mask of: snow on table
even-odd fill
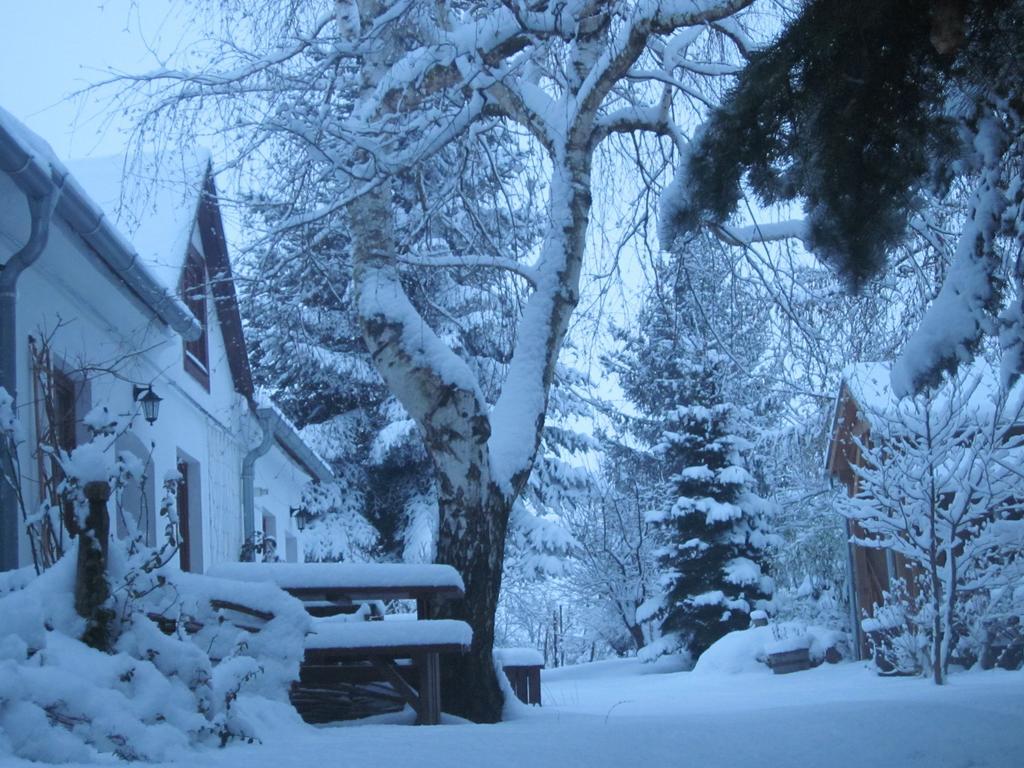
[[[315,622],[313,632],[306,637],[306,650],[349,650],[386,649],[393,652],[397,649],[410,650],[417,648],[444,647],[456,646],[462,649],[468,649],[472,641],[473,631],[466,622],[453,620],[397,621],[374,621],[352,622],[327,619]]]
[[[210,569],[210,575],[220,578],[259,582],[271,582],[286,590],[317,589],[328,589],[341,591],[364,592],[378,590],[382,592],[423,589],[445,589],[463,593],[464,585],[460,574],[452,566],[433,564],[327,563],[223,563]]]
[[[544,666],[544,659],[542,654],[534,648],[499,648],[494,650],[495,659],[504,667],[527,666]]]

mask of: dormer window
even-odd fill
[[[210,385],[208,339],[207,288],[206,271],[203,259],[194,248],[190,248],[184,271],[182,294],[184,303],[199,322],[201,329],[200,337],[193,341],[186,341],[184,348],[184,369],[209,391]]]

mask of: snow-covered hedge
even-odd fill
[[[288,684],[297,677],[308,620],[302,605],[274,586],[231,582],[181,572],[169,565],[151,571],[139,567],[140,560],[126,558],[118,547],[111,546],[112,601],[116,616],[114,653],[104,654],[79,641],[86,623],[74,611],[75,545],[59,563],[27,584],[11,583],[0,601],[0,753],[49,762],[92,760],[101,752],[132,760],[166,760],[195,745],[221,745],[233,739],[257,740],[260,734],[238,705],[242,696],[287,701]],[[213,611],[211,599],[241,603],[275,615],[256,633],[243,630],[244,615],[237,615],[238,625]],[[153,619],[159,618],[176,624],[172,635],[165,634]]]

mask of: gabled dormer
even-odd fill
[[[208,283],[205,260],[195,248],[190,246],[187,255],[183,271],[180,292],[186,306],[196,319],[201,328],[200,336],[193,340],[185,340],[183,346],[183,366],[185,371],[195,379],[208,391],[210,390]]]
[[[129,160],[118,157],[91,159],[71,163],[72,169],[92,197],[98,201],[136,247],[141,265],[168,291],[180,299],[202,327],[198,339],[181,339],[179,370],[186,387],[199,387],[194,396],[207,393],[211,404],[224,401],[231,391],[251,401],[253,388],[221,215],[209,154],[201,149],[172,154],[142,155]]]

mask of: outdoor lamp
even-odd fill
[[[153,424],[157,420],[159,413],[161,399],[153,390],[152,385],[143,386],[133,385],[133,399],[137,402],[141,402],[144,418],[148,423]]]
[[[307,510],[301,507],[293,507],[289,509],[290,516],[292,516],[296,523],[298,530],[303,531],[312,520],[312,514]]]

